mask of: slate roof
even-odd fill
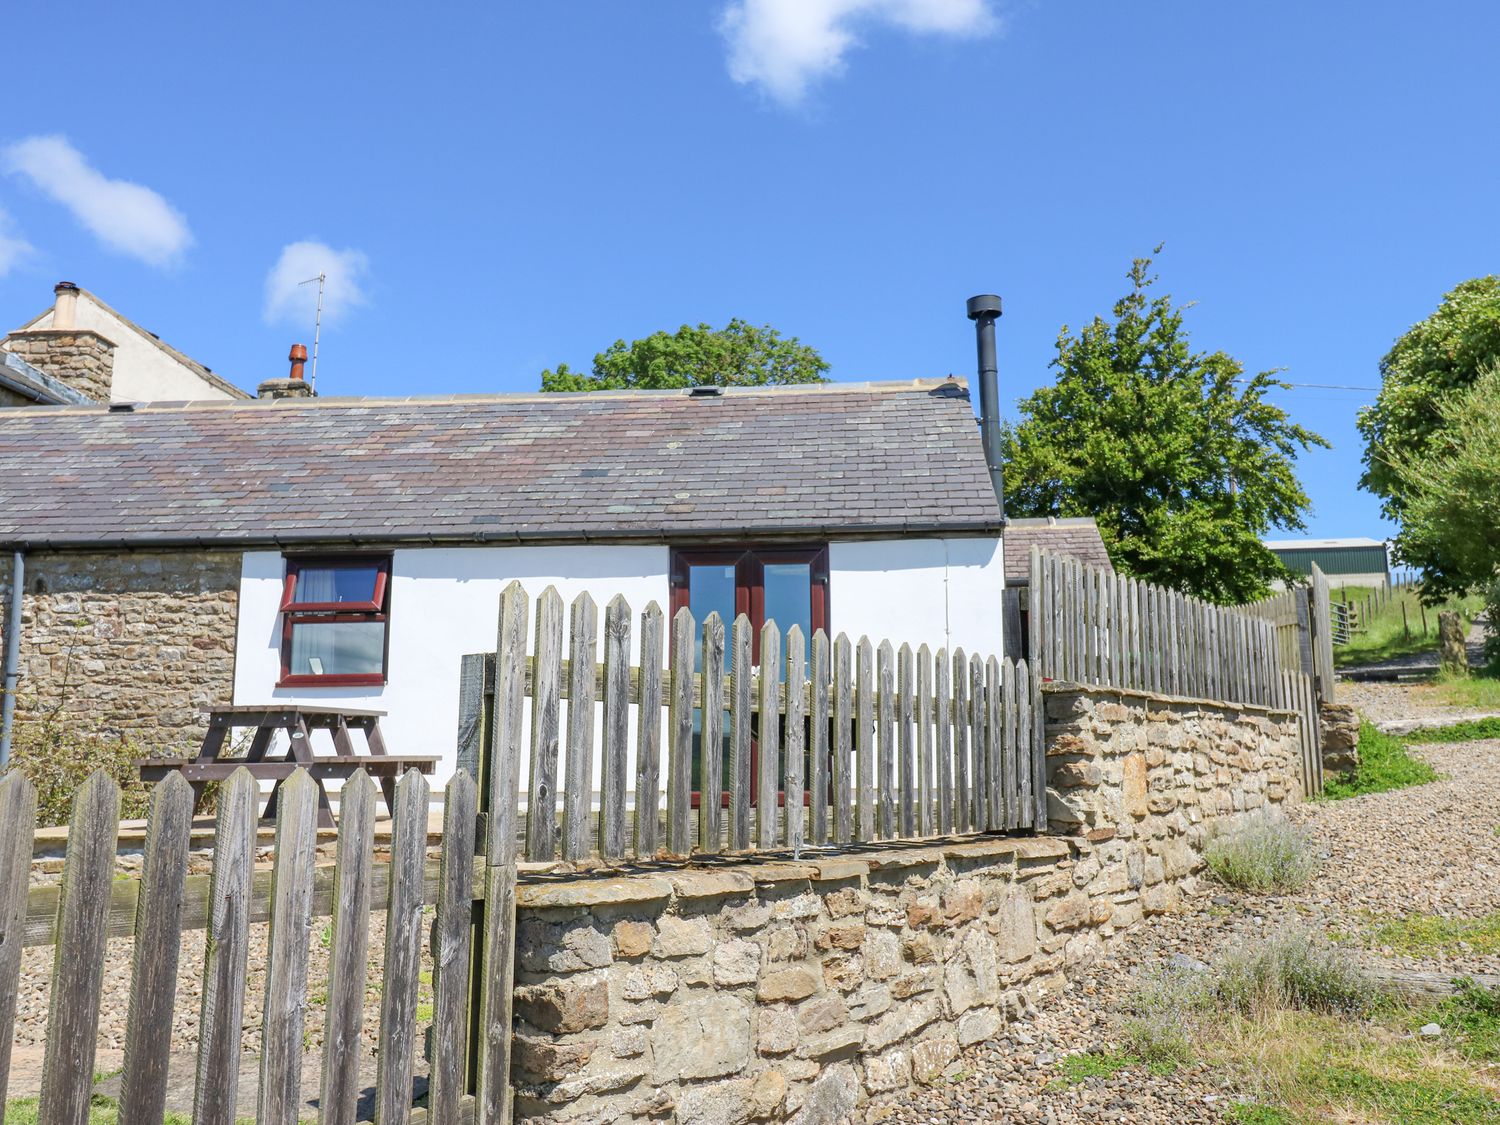
[[[1007,585],[1029,585],[1029,556],[1032,545],[1054,554],[1075,558],[1092,565],[1112,570],[1112,563],[1094,518],[1066,518],[1048,517],[1015,519],[1008,521],[1004,533],[1004,560]]]
[[[38,406],[0,419],[0,544],[42,546],[555,541],[794,535],[828,537],[902,533],[998,534],[999,518],[965,384],[952,380],[726,391],[720,397],[699,397],[685,391],[147,404],[132,410]]]

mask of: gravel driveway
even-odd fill
[[[1225,1110],[1241,1093],[1204,1068],[1180,1070],[1164,1078],[1133,1070],[1069,1085],[1058,1062],[1069,1053],[1122,1049],[1118,1015],[1139,973],[1162,965],[1176,953],[1208,962],[1228,947],[1249,944],[1293,922],[1347,937],[1366,930],[1370,913],[1401,915],[1418,912],[1472,919],[1500,908],[1500,741],[1421,746],[1415,750],[1439,771],[1441,779],[1425,786],[1298,808],[1294,817],[1312,832],[1324,855],[1324,870],[1305,891],[1290,897],[1255,897],[1228,890],[1206,878],[1180,914],[1150,918],[1039,1013],[1007,1027],[1005,1037],[971,1049],[955,1067],[959,1075],[948,1084],[870,1103],[865,1120],[915,1125],[1004,1122],[1031,1125],[1112,1122],[1192,1124],[1225,1120]],[[1395,966],[1453,972],[1500,973],[1500,957],[1464,954],[1403,957],[1379,948],[1367,955]]]

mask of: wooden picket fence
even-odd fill
[[[329,980],[324,1007],[318,1121],[353,1123],[365,1083],[360,1073],[371,911],[387,914],[380,997],[374,1113],[378,1123],[473,1121],[477,1105],[508,1106],[510,947],[493,950],[487,939],[513,940],[510,926],[475,933],[473,903],[494,886],[475,859],[476,800],[474,781],[461,770],[446,788],[441,859],[427,860],[429,787],[414,770],[398,783],[389,861],[374,861],[376,789],[363,770],[342,788],[335,865],[316,866],[317,784],[300,769],[280,787],[272,866],[256,870],[258,783],[242,768],[221,786],[210,876],[188,874],[193,794],[178,775],[157,784],[150,797],[140,878],[115,879],[119,786],[101,771],[90,778],[74,801],[61,884],[28,888],[36,799],[30,782],[13,772],[0,779],[0,1120],[4,1114],[23,945],[55,947],[38,1120],[47,1125],[88,1121],[108,940],[133,937],[133,956],[118,1120],[124,1125],[164,1119],[183,931],[206,929],[192,1117],[198,1125],[232,1125],[252,1112],[257,1123],[296,1123],[300,1115],[305,1031],[314,1015],[307,985],[314,918],[331,918]],[[252,925],[269,922],[255,1106],[237,1105]],[[505,1035],[481,1037],[478,1056],[470,1060],[471,967],[476,941],[483,949],[479,964],[503,965]],[[417,1020],[425,905],[437,905],[431,940],[434,975],[428,1106],[413,1111],[413,1074],[422,1036]]]
[[[695,855],[840,847],[984,831],[1046,828],[1041,687],[1025,663],[815,634],[809,659],[800,631],[764,628],[758,669],[751,669],[750,625],[676,614],[668,666],[661,609],[652,604],[636,619],[622,598],[606,607],[601,664],[595,605],[586,594],[573,603],[565,658],[562,598],[550,588],[533,605],[517,583],[502,594],[497,651],[465,663],[465,765],[446,787],[440,855],[428,858],[429,782],[413,771],[398,782],[388,860],[375,858],[375,785],[362,770],[340,792],[335,863],[317,864],[317,785],[300,769],[280,787],[270,865],[257,869],[258,785],[244,769],[220,790],[210,875],[189,874],[192,789],[177,775],[152,790],[140,877],[115,878],[120,792],[109,776],[95,773],[75,799],[61,884],[29,888],[36,795],[19,773],[0,778],[0,1096],[7,1092],[23,946],[54,947],[39,1119],[48,1125],[88,1119],[109,940],[134,939],[119,1121],[162,1121],[185,931],[206,930],[203,964],[187,966],[202,983],[192,1113],[194,1122],[233,1125],[237,1118],[290,1125],[300,1119],[304,1060],[318,1058],[319,1121],[352,1123],[369,1076],[361,1073],[371,913],[386,914],[373,1086],[376,1122],[508,1122],[518,858],[579,864],[657,857],[679,862]],[[246,1041],[245,1016],[254,924],[268,923],[261,1027]],[[331,918],[327,996],[315,1001],[307,987],[315,919]],[[258,1041],[256,1105],[236,1104],[244,1051]],[[424,941],[430,941],[433,998],[431,1019],[418,1019]],[[429,1045],[427,1106],[413,1108],[413,1076],[425,1035]],[[728,784],[694,804],[694,758],[701,778],[721,777],[727,745]],[[321,1055],[306,1054],[303,1034],[318,1020],[324,1029]],[[694,637],[702,635],[705,674],[694,675]],[[521,788],[523,737],[530,769]],[[429,932],[422,910],[437,907]]]
[[[1303,786],[1308,795],[1322,791],[1322,774],[1318,721],[1317,634],[1304,634],[1318,603],[1299,590],[1247,606],[1219,606],[1068,557],[1031,548],[1029,603],[1030,653],[1041,678],[1116,687],[1165,695],[1256,705],[1298,712]]]
[[[1045,830],[1046,824],[1044,741],[1040,684],[1025,662],[881,642],[815,633],[809,650],[799,626],[782,635],[774,620],[760,630],[758,667],[752,667],[753,628],[742,614],[729,629],[716,613],[699,624],[685,607],[674,616],[668,655],[662,610],[653,602],[636,618],[623,597],[612,599],[604,613],[603,662],[599,663],[598,606],[586,592],[572,602],[565,648],[563,600],[550,586],[536,601],[534,635],[527,625],[532,602],[517,583],[503,594],[498,651],[465,659],[460,700],[459,761],[476,772],[484,792],[517,796],[485,811],[497,832],[517,841],[527,861],[616,862],[623,859],[821,847],[982,831]],[[701,638],[703,674],[694,671],[695,641]],[[524,790],[518,776],[522,760],[529,764]],[[632,632],[639,640],[632,666]],[[635,767],[627,777],[632,741]]]

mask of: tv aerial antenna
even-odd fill
[[[318,283],[318,291],[316,309],[314,341],[311,362],[311,370],[309,382],[311,388],[315,393],[321,324],[321,317],[323,306],[326,283],[326,272],[321,272],[316,276],[300,282],[298,286]]]

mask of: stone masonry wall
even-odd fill
[[[956,840],[880,848],[829,858],[731,861],[720,867],[652,870],[610,878],[536,877],[519,888],[515,1077],[517,1119],[600,1123],[644,1119],[711,1125],[788,1120],[807,1125],[847,1120],[869,1096],[936,1080],[957,1067],[960,1049],[995,1035],[1005,1021],[1042,1000],[1145,914],[1170,910],[1202,864],[1196,851],[1212,826],[1296,798],[1293,716],[1253,708],[1224,707],[1066,686],[1049,694],[1049,771],[1067,837]]]
[[[144,753],[163,753],[195,747],[206,727],[202,708],[231,701],[241,555],[230,552],[111,553],[78,552],[28,553],[25,562],[18,719],[23,722],[58,709],[106,737],[126,736],[138,742]],[[6,552],[0,558],[0,630],[7,611],[11,558]]]
[[[1248,705],[1230,704],[1067,684],[1049,684],[1046,689],[1049,821],[1053,832],[1081,835],[1096,847],[1095,859],[1107,874],[1098,887],[1110,886],[1117,924],[1173,908],[1202,865],[1201,852],[1210,834],[1230,827],[1239,819],[1301,801],[1300,754],[1295,714]]]
[[[19,356],[33,367],[64,382],[97,402],[108,403],[111,398],[115,344],[90,329],[34,329],[9,333],[0,343],[1,347]]]

